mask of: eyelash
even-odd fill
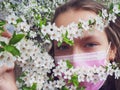
[[[93,48],[97,46],[99,44],[95,43],[86,43],[85,45],[84,43],[84,48]],[[70,47],[67,45],[61,45],[60,47],[56,47],[57,50],[62,50],[60,51],[68,50]]]
[[[86,43],[84,46],[84,47],[89,48],[95,47],[99,44],[93,43]]]

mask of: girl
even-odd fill
[[[88,31],[83,31],[84,37],[80,38],[74,38],[74,45],[72,46],[70,46],[65,43],[63,43],[59,48],[57,45],[57,41],[54,41],[54,57],[56,62],[61,58],[75,58],[76,55],[79,59],[79,56],[82,54],[86,55],[86,54],[91,56],[91,53],[96,55],[96,51],[97,53],[100,51],[104,51],[106,52],[101,54],[108,54],[107,55],[106,59],[111,61],[109,62],[116,61],[114,62],[119,62],[119,58],[120,54],[119,55],[120,45],[119,46],[120,39],[120,35],[119,37],[120,29],[120,18],[118,15],[115,23],[111,21],[108,26],[107,26],[103,32],[97,31],[99,30],[94,30],[93,34]],[[104,7],[105,9],[105,7],[93,1],[89,0],[71,0],[71,1],[56,9],[55,15],[53,21],[59,27],[63,25],[64,26],[66,26],[73,22],[78,23],[79,21],[77,20],[81,19],[85,21],[86,21],[92,18],[94,19],[99,13],[100,10],[101,12]],[[0,90],[16,90],[15,82],[13,72],[10,71],[14,69],[9,69],[8,67],[4,66],[5,67],[1,67],[0,74],[2,80],[0,88]],[[88,90],[120,90],[119,84],[120,80],[115,80],[114,77],[108,76],[107,80],[105,81],[100,82],[95,85],[90,85],[86,86]],[[104,62],[99,62],[101,63],[95,61],[91,66],[99,64],[102,65],[103,63]],[[77,62],[74,63],[74,66],[81,66],[81,63]],[[90,65],[90,62],[86,62],[89,64],[83,63],[85,65]],[[8,75],[7,79],[4,78],[4,76],[6,76]],[[8,81],[8,84],[4,83]],[[107,49],[109,52],[107,53]],[[88,57],[90,56],[85,56]],[[9,73],[11,72],[12,74]],[[73,30],[72,32],[74,32]],[[99,53],[98,55],[100,55]]]
[[[78,58],[80,58],[81,54],[88,55],[92,53],[92,54],[100,51],[106,51],[107,55],[106,59],[110,61],[110,62],[114,61],[116,62],[120,62],[119,60],[120,56],[120,18],[118,15],[117,18],[115,21],[115,22],[111,21],[108,23],[110,24],[105,27],[103,32],[97,31],[99,30],[93,30],[95,31],[91,33],[88,31],[84,31],[83,34],[84,34],[82,38],[74,38],[74,42],[73,46],[67,45],[69,44],[64,43],[59,47],[57,46],[58,42],[56,41],[54,41],[54,57],[56,62],[61,60],[62,59],[72,59],[75,67],[79,67],[83,65],[90,65],[91,62],[85,62],[83,63],[76,60],[76,56]],[[53,23],[54,23],[59,27],[63,26],[65,27],[74,22],[77,23],[79,22],[79,19],[86,21],[90,20],[91,18],[94,19],[99,13],[102,9],[106,9],[104,6],[98,3],[91,0],[72,0],[70,1],[56,9],[56,11],[53,19]],[[119,87],[120,80],[115,80],[114,77],[108,76],[106,81],[102,82],[101,82],[98,84],[93,85],[93,86],[88,84],[86,90],[120,90],[120,85]],[[98,61],[93,61],[93,65],[97,65],[98,63]],[[73,31],[72,31],[70,32],[75,32]],[[88,56],[87,56],[85,57],[90,57]],[[108,54],[107,52],[108,49]],[[102,66],[102,61],[101,64]],[[75,60],[77,61],[74,61]]]

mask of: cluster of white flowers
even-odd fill
[[[39,26],[37,27],[39,28],[41,23],[44,18],[48,21],[50,21],[50,20],[53,15],[52,15],[54,12],[56,7],[61,4],[65,3],[68,0],[56,0],[52,1],[48,0],[30,0],[26,1],[26,0],[19,1],[9,0],[5,0],[0,3],[1,7],[0,9],[2,8],[4,7],[5,8],[1,10],[1,12],[5,11],[4,13],[6,12],[7,17],[3,16],[4,18],[8,23],[10,25],[12,24],[15,28],[16,31],[21,32],[19,31],[29,32],[29,35],[34,38],[35,37],[36,37],[36,31],[32,31],[31,33],[31,29],[29,29],[35,25]],[[46,24],[44,23],[43,23],[41,24]],[[10,7],[15,7],[13,8]],[[3,5],[3,7],[1,6]],[[37,30],[39,31],[39,29]],[[33,34],[34,36],[32,36]]]
[[[59,79],[61,80],[57,80],[46,82],[44,83],[43,90],[57,90],[61,89],[63,85],[64,86],[65,86],[65,82],[63,78]],[[58,89],[58,88],[59,88],[60,89]]]
[[[98,17],[94,18],[96,19],[91,19],[87,21],[82,20],[80,19],[78,24],[77,24],[73,22],[65,27],[64,26],[58,27],[54,24],[56,23],[52,24],[48,23],[48,25],[46,26],[42,26],[41,32],[42,32],[44,36],[49,35],[51,41],[52,40],[61,41],[59,42],[63,41],[64,37],[62,36],[66,34],[67,31],[67,38],[70,38],[68,39],[73,40],[75,38],[81,37],[84,35],[82,34],[84,30],[88,31],[88,30],[92,31],[96,30],[103,31],[105,26],[105,22],[103,22],[102,18]]]
[[[65,81],[69,80],[67,81],[71,80],[73,75],[77,75],[78,79],[79,84],[80,83],[86,81],[86,82],[97,83],[95,82],[106,80],[107,76],[110,75],[112,76],[114,74],[116,79],[118,79],[120,76],[120,70],[118,66],[115,62],[111,63],[107,63],[105,66],[101,66],[97,67],[98,66],[90,67],[91,66],[85,67],[83,66],[75,68],[74,67],[68,68],[66,62],[67,61],[61,60],[58,62],[58,64],[54,70],[52,71],[54,72],[53,75],[58,77],[60,81],[62,77],[63,78],[65,79],[63,79],[66,84],[65,84],[66,86],[68,82]],[[87,71],[86,69],[87,67]]]
[[[48,20],[50,20],[55,10],[55,8],[62,4],[66,2],[68,0],[53,0],[55,1],[47,0],[6,0],[2,1],[5,7],[4,6],[4,11],[6,11],[11,14],[14,13],[17,15],[24,14],[22,15],[26,16],[27,20],[30,20],[29,23],[35,23],[39,22],[39,21],[38,17],[36,20],[35,17],[39,15],[41,16],[39,17],[44,16],[41,18],[45,18],[44,17]],[[3,12],[3,11],[2,9],[1,11],[2,5],[1,3],[1,6],[0,11]],[[10,9],[12,8],[10,7],[14,7],[14,9]],[[5,14],[7,12],[4,12]],[[12,2],[12,6],[11,5]]]
[[[14,66],[15,61],[17,65],[19,65],[22,69],[23,75],[19,77],[18,82],[17,80],[18,89],[21,90],[25,87],[32,87],[32,85],[36,84],[37,86],[36,90],[55,90],[63,88],[64,86],[69,90],[76,90],[76,87],[72,84],[67,86],[68,82],[66,81],[72,79],[72,76],[77,75],[78,81],[79,83],[85,81],[94,83],[100,80],[105,80],[108,75],[112,75],[114,74],[117,80],[120,76],[120,71],[116,63],[109,63],[105,66],[96,67],[92,67],[68,68],[67,64],[65,61],[61,60],[55,68],[54,62],[54,59],[45,51],[44,50],[41,45],[37,41],[37,45],[33,40],[33,38],[37,36],[36,35],[40,33],[41,38],[41,31],[44,36],[48,35],[50,40],[56,40],[62,42],[67,36],[67,39],[73,40],[74,38],[83,37],[83,31],[92,31],[96,30],[103,31],[104,29],[109,23],[111,21],[115,22],[116,18],[116,14],[120,13],[119,5],[114,5],[112,9],[112,13],[108,13],[106,12],[108,11],[103,9],[99,17],[92,18],[88,21],[84,21],[80,19],[78,24],[77,24],[73,22],[72,23],[65,27],[64,26],[58,27],[54,24],[48,23],[48,25],[45,24],[47,23],[43,20],[49,21],[51,18],[52,14],[57,6],[66,2],[68,0],[22,0],[18,1],[12,0],[3,0],[0,4],[0,10],[1,12],[1,7],[3,8],[4,7],[3,11],[8,13],[5,19],[9,25],[12,25],[17,33],[23,33],[27,35],[27,40],[25,37],[14,46],[20,51],[20,56],[15,57],[9,52],[5,51],[1,51],[0,54],[0,66],[4,65],[5,64],[10,67]],[[9,45],[9,39],[7,38],[0,37],[1,46],[0,46],[2,50],[2,44],[5,44],[2,42],[4,42]],[[58,80],[54,80],[54,76],[58,78]],[[51,74],[51,71],[54,66],[53,73]],[[34,27],[34,24],[36,28],[37,26],[37,32]],[[31,28],[33,28],[34,30],[32,32]],[[48,72],[51,76],[49,77]],[[85,69],[88,68],[87,70]]]
[[[116,15],[117,14],[119,14],[120,12],[119,5],[115,4],[112,9],[112,13],[108,13],[106,9],[102,9],[101,15],[98,15],[97,17],[89,19],[90,20],[86,21],[79,19],[79,21],[80,22],[76,23],[73,22],[65,27],[64,26],[58,27],[54,24],[56,23],[50,24],[49,22],[47,26],[42,26],[42,28],[41,32],[42,32],[44,36],[48,35],[50,39],[50,40],[54,40],[62,42],[64,38],[64,36],[66,33],[66,32],[68,33],[67,36],[68,39],[73,40],[75,38],[81,37],[83,36],[83,32],[84,30],[87,31],[95,31],[93,30],[103,31],[104,29],[109,23],[111,21],[115,22],[116,18],[117,18]]]
[[[54,67],[53,58],[46,52],[41,53],[43,52],[41,52],[40,47],[39,48],[36,44],[35,46],[33,42],[34,41],[28,40],[23,39],[22,41],[17,44],[16,45],[16,46],[19,50],[21,54],[20,57],[15,58],[17,59],[16,61],[18,66],[19,65],[21,68],[22,66],[22,72],[26,73],[25,74],[25,77],[19,77],[24,81],[23,85],[27,85],[28,87],[33,85],[33,83],[37,83],[37,90],[40,90],[42,87],[44,82],[48,80],[49,78],[47,77],[47,73],[50,73],[50,70]]]
[[[8,15],[8,17],[6,17],[6,22],[7,20],[8,24],[11,24],[16,25],[16,31],[20,32],[21,31],[27,32],[30,31],[30,26],[32,26],[28,24],[24,16],[17,17],[19,16],[15,15],[15,13],[10,14],[12,15]],[[20,18],[21,20],[18,24],[17,20],[19,20]]]
[[[25,76],[20,76],[17,82],[18,89],[20,90],[25,87],[32,87],[32,85],[36,84],[37,86],[36,90],[42,90],[40,89],[44,86],[42,85],[50,78],[46,75],[51,72],[51,69],[55,66],[53,58],[46,51],[42,51],[45,49],[42,49],[41,44],[37,45],[36,46],[33,40],[26,39],[24,38],[15,45],[15,49],[16,47],[20,52],[20,56],[14,57],[11,53],[5,52],[1,52],[0,55],[1,60],[0,64],[1,66],[5,64],[6,64],[9,66],[14,65],[15,61],[17,65],[18,65],[22,68],[22,72],[24,75]],[[7,16],[2,16],[6,21],[7,22],[7,26],[9,25],[13,27],[14,27],[14,31],[15,31],[18,33],[24,33],[25,35],[29,35],[29,38],[34,38],[39,30],[35,31],[34,29],[32,32],[31,28],[35,29],[34,28],[33,26],[37,27],[38,30],[40,28],[40,24],[45,24],[45,22],[43,23],[41,23],[44,18],[47,20],[51,20],[50,19],[52,15],[51,15],[54,11],[57,6],[64,3],[67,0],[58,0],[54,1],[46,0],[27,0],[29,1],[24,0],[20,1],[10,0],[5,0],[0,2],[0,11],[8,14],[4,14]],[[7,39],[7,44],[9,43],[9,39],[7,38],[6,40],[2,39],[0,39],[1,42],[2,40],[4,43]],[[61,83],[57,82],[59,86],[59,84]],[[38,43],[37,41],[36,45]],[[21,81],[22,79],[22,83]]]
[[[15,61],[16,63],[16,64],[20,66],[22,69],[22,73],[25,75],[18,78],[24,82],[20,83],[18,79],[17,84],[17,85],[19,89],[20,90],[21,90],[21,89],[25,84],[27,87],[31,87],[35,82],[37,86],[37,90],[42,90],[40,89],[44,86],[42,85],[50,78],[46,75],[51,72],[50,70],[55,66],[54,63],[54,59],[46,52],[42,51],[40,46],[36,45],[35,44],[32,40],[28,40],[24,38],[15,45],[16,47],[20,52],[20,56],[16,56],[18,57],[12,55],[11,53],[6,51],[2,51],[0,54],[0,67],[2,67],[4,65],[9,66],[7,67],[13,68],[14,66]],[[2,43],[4,43],[0,46],[2,50],[3,45],[2,47],[3,44],[10,45],[8,44],[10,40],[9,38],[1,37],[0,38],[0,42]],[[8,47],[3,47],[6,48]]]

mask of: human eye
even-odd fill
[[[69,48],[69,46],[67,45],[62,45],[59,47],[57,47],[57,50],[61,50],[62,51],[70,49]]]
[[[83,46],[86,48],[93,48],[99,45],[97,43],[89,42],[91,43],[87,43]]]

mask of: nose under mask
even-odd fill
[[[72,63],[74,67],[87,66],[96,66],[105,65],[105,64],[107,60],[106,61],[107,57],[106,59],[107,55],[106,51],[99,51],[97,52],[87,53],[81,54],[77,54],[62,56],[56,56],[54,57],[55,59],[56,64],[57,63],[61,60],[68,60]]]

